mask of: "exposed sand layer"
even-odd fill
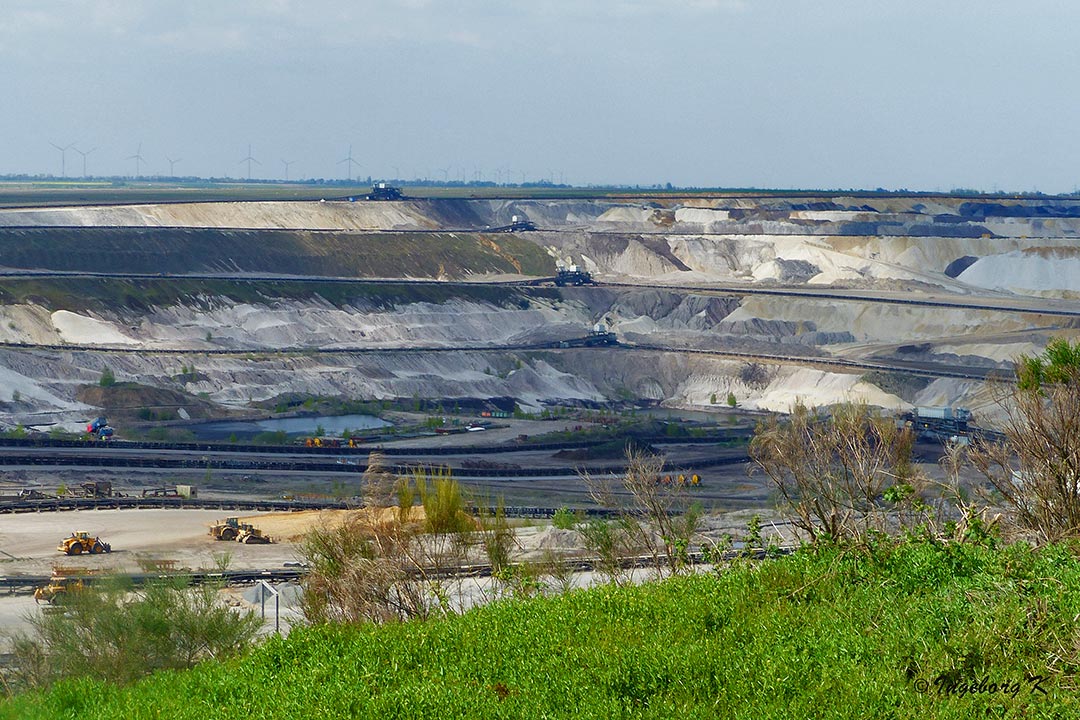
[[[1067,248],[1039,248],[1044,252],[1034,252],[1030,250],[1008,252],[981,258],[958,276],[960,280],[976,287],[1022,294],[1052,297],[1080,297],[1080,257],[1076,253],[1076,247]]]
[[[801,403],[809,407],[824,406],[837,402],[837,398],[845,402],[862,402],[890,409],[902,408],[906,405],[899,397],[884,392],[875,386],[860,380],[860,375],[850,374],[830,373],[808,368],[782,368],[775,378],[761,393],[750,395],[745,404],[751,408],[784,412],[789,412],[794,404]]]
[[[59,310],[51,314],[51,321],[61,341],[78,345],[139,345],[139,341],[128,336],[111,323],[64,310]]]

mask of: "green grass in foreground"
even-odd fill
[[[88,680],[68,680],[45,693],[19,697],[0,707],[0,718],[234,718],[415,717],[446,718],[610,717],[867,718],[1080,717],[1075,678],[1078,647],[1075,618],[1080,611],[1080,563],[1066,547],[1052,547],[1036,552],[1019,545],[996,551],[981,547],[911,543],[860,554],[832,549],[642,587],[605,587],[551,599],[497,603],[449,620],[363,628],[323,627],[296,631],[289,639],[272,641],[239,660],[160,674],[125,689]],[[990,683],[1016,684],[1015,694],[989,692]],[[985,680],[980,692],[960,694],[961,687]]]

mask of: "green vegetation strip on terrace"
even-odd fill
[[[9,305],[27,303],[38,304],[50,310],[113,312],[143,312],[155,308],[183,305],[207,308],[216,301],[228,300],[234,303],[264,304],[281,299],[304,301],[319,299],[337,307],[386,308],[416,302],[441,303],[453,299],[491,303],[504,307],[525,307],[530,297],[555,299],[559,297],[558,290],[550,288],[511,288],[500,286],[427,283],[407,284],[377,284],[322,282],[315,280],[303,282],[245,281],[170,278],[137,280],[92,278],[0,279],[0,303]]]
[[[361,195],[370,191],[370,186],[243,183],[145,183],[121,183],[106,181],[54,181],[50,182],[0,183],[0,207],[14,207],[103,204],[134,204],[168,202],[213,202],[314,200],[352,195]]]
[[[1037,552],[1018,545],[995,551],[984,546],[911,542],[860,552],[825,549],[758,564],[739,564],[727,571],[630,588],[603,587],[549,599],[499,602],[447,620],[364,627],[320,627],[295,631],[287,640],[273,640],[236,661],[203,664],[188,672],[165,672],[125,688],[88,680],[66,680],[43,694],[20,696],[0,707],[0,718],[235,718],[239,717],[594,718],[863,718],[1080,717],[1076,682],[1080,601],[1080,563],[1069,548],[1051,546]]]
[[[360,233],[341,231],[269,230],[198,228],[102,228],[98,227],[0,228],[0,253],[5,267],[72,272],[184,274],[189,272],[272,273],[313,276],[455,278],[484,273],[515,273],[544,277],[554,274],[554,261],[539,245],[513,234],[490,234],[475,232],[403,233]]]
[[[362,197],[372,190],[370,184],[319,183],[222,183],[204,182],[172,183],[117,183],[106,181],[58,181],[27,183],[0,183],[0,207],[189,202],[315,201],[323,199]],[[529,185],[522,187],[483,185],[405,185],[401,188],[408,198],[590,198],[614,195],[637,198],[676,193],[694,196],[704,193],[650,189],[633,191],[627,188],[571,187]]]

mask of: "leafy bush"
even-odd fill
[[[1015,365],[1017,385],[998,387],[998,404],[1004,415],[1003,440],[999,442],[976,441],[969,454],[972,463],[991,483],[1010,508],[1012,521],[1022,531],[1044,542],[1080,535],[1080,342],[1073,344],[1066,340],[1053,340],[1041,356],[1032,357],[1020,356]]]
[[[161,669],[190,667],[203,660],[234,655],[248,647],[261,625],[261,620],[251,613],[238,613],[224,603],[218,595],[219,588],[210,584],[191,588],[183,577],[170,582],[154,582],[137,589],[118,579],[102,581],[79,591],[66,593],[62,611],[38,614],[31,617],[33,634],[15,638],[16,684],[29,687],[46,686],[61,679],[85,677],[116,682],[128,682]]]
[[[303,613],[309,622],[365,623],[428,617],[437,611],[444,614],[454,610],[439,578],[438,569],[460,565],[476,525],[466,512],[460,486],[445,469],[416,469],[411,478],[398,478],[385,469],[381,453],[371,453],[363,479],[364,509],[351,513],[340,525],[317,527],[306,535],[299,550],[312,569],[304,577]],[[414,503],[418,498],[423,511],[421,518],[414,511]],[[504,537],[506,530],[491,526],[499,537]]]
[[[582,471],[581,476],[593,500],[600,506],[614,510],[615,524],[593,522],[579,530],[589,549],[601,557],[601,572],[613,580],[618,579],[611,564],[622,565],[618,558],[631,554],[648,553],[652,560],[652,569],[658,576],[687,570],[690,544],[697,533],[701,510],[689,497],[685,484],[663,475],[664,458],[626,444],[626,469],[617,482]]]
[[[579,521],[578,515],[567,508],[563,507],[555,511],[552,520],[552,524],[555,528],[565,530],[572,530]]]
[[[915,499],[926,479],[913,470],[910,458],[915,437],[910,430],[898,428],[896,421],[863,404],[845,404],[834,406],[828,415],[797,403],[785,422],[773,416],[759,424],[749,448],[750,456],[780,494],[783,508],[790,516],[794,525],[812,539],[864,541],[870,532],[883,530],[887,525],[886,515],[894,509],[885,498],[891,486],[908,483],[912,486],[912,493],[890,497]],[[909,513],[905,517],[920,519]]]

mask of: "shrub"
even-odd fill
[[[833,408],[830,417],[797,403],[785,423],[774,417],[760,423],[749,448],[750,456],[778,490],[785,510],[792,518],[793,524],[813,539],[849,540],[864,541],[868,532],[884,530],[886,513],[892,509],[883,495],[893,485],[911,484],[913,491],[902,496],[917,496],[924,478],[913,472],[910,459],[915,436],[908,430],[898,428],[893,418],[884,417],[864,404],[839,405]]]
[[[465,502],[459,485],[445,469],[416,469],[411,477],[397,478],[384,467],[381,455],[372,452],[363,479],[364,509],[351,513],[341,525],[319,527],[306,534],[299,551],[312,568],[305,574],[302,607],[305,618],[312,623],[338,622],[355,623],[426,618],[435,612],[448,613],[455,609],[440,579],[440,569],[459,566],[477,525],[465,512]],[[493,541],[505,539],[497,524],[492,526]],[[417,498],[424,511],[422,520],[413,511]]]
[[[1034,357],[1021,356],[1015,364],[1016,386],[998,386],[998,403],[1006,418],[1001,442],[977,441],[968,454],[974,465],[993,485],[1011,508],[1013,521],[1021,530],[1032,532],[1041,543],[1080,535],[1080,341],[1074,345],[1063,339],[1050,342],[1042,355]]]
[[[17,683],[26,687],[44,686],[62,678],[87,677],[118,682],[128,682],[161,669],[190,667],[204,659],[221,658],[237,654],[251,644],[262,622],[252,613],[237,613],[220,599],[217,586],[206,584],[193,588],[184,577],[166,582],[154,582],[135,589],[119,579],[105,580],[76,592],[67,593],[62,613],[44,613],[30,617],[33,634],[16,637],[14,644]]]
[[[591,523],[581,531],[591,550],[601,555],[603,564],[610,564],[612,558],[604,558],[605,554],[647,553],[651,556],[653,570],[659,575],[678,572],[686,567],[690,542],[696,533],[700,517],[700,508],[690,502],[685,485],[663,477],[664,458],[627,445],[626,453],[627,469],[617,483],[583,473],[582,477],[592,498],[598,505],[615,510],[616,523]]]
[[[555,528],[565,530],[573,530],[578,520],[577,515],[567,508],[563,507],[555,511],[552,520],[552,524]]]

